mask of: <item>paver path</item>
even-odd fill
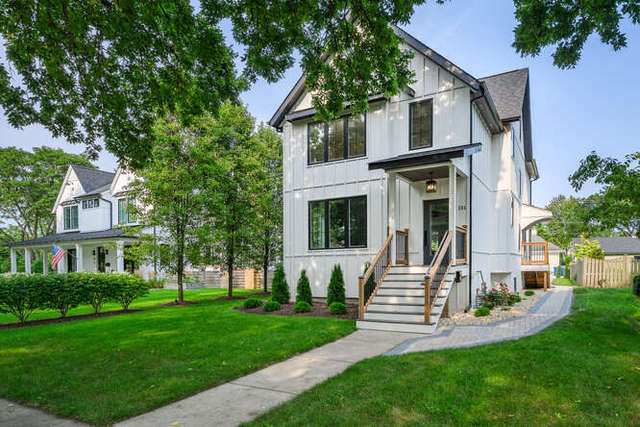
[[[408,340],[397,347],[386,353],[386,355],[394,355],[433,350],[452,348],[469,347],[493,343],[506,340],[513,340],[536,333],[569,314],[573,296],[573,287],[552,287],[540,300],[527,315],[517,318],[509,319],[486,325],[473,325],[451,326],[440,330],[433,335],[420,337]]]

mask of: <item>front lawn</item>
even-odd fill
[[[552,280],[552,285],[559,286],[575,286],[575,285],[571,279],[561,277],[557,277]]]
[[[142,413],[256,370],[350,333],[356,327],[352,320],[251,315],[232,309],[242,301],[214,301],[213,298],[227,294],[225,289],[185,290],[185,299],[201,302],[197,305],[162,307],[157,304],[175,299],[177,290],[152,290],[150,295],[133,304],[131,308],[147,308],[142,312],[63,323],[0,331],[0,395],[8,399],[39,407],[56,414],[99,424],[108,424]],[[233,291],[241,296],[251,291]],[[15,321],[2,317],[4,323]]]
[[[391,425],[404,424],[493,425],[497,424],[530,425],[566,424],[571,425],[640,425],[640,299],[632,295],[630,289],[605,289],[575,288],[576,298],[571,315],[538,334],[520,340],[472,348],[410,354],[401,356],[373,358],[356,364],[340,375],[321,384],[259,418],[255,423],[261,425]]]

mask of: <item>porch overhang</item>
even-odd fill
[[[75,232],[61,233],[18,242],[9,243],[8,246],[17,248],[24,247],[42,247],[49,246],[55,243],[73,242],[99,240],[110,239],[134,239],[137,237],[127,233],[121,229],[109,229],[109,230],[90,232]]]
[[[386,171],[391,170],[415,166],[428,165],[445,162],[455,158],[467,157],[474,153],[481,151],[482,147],[482,143],[476,143],[440,149],[414,152],[382,160],[369,163],[368,168],[371,170],[382,169]]]
[[[527,204],[522,204],[522,210],[520,224],[521,229],[525,230],[531,227],[536,224],[543,222],[548,221],[554,217],[551,211]]]

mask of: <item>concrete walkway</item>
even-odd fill
[[[0,427],[38,427],[42,426],[61,427],[76,427],[85,425],[74,421],[61,418],[47,413],[41,410],[24,406],[2,399],[0,399]]]
[[[439,330],[433,335],[414,338],[408,340],[392,350],[385,355],[394,355],[452,348],[470,347],[508,340],[514,340],[537,333],[570,313],[573,296],[573,287],[553,287],[544,295],[527,315],[486,325],[475,325],[453,326]]]

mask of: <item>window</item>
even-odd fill
[[[64,225],[64,230],[72,230],[78,228],[78,205],[72,206],[64,207],[63,213]]]
[[[322,163],[350,158],[363,157],[366,153],[366,138],[365,117],[363,114],[355,116],[345,116],[327,123],[322,122],[310,123],[308,126],[308,164],[315,164]]]
[[[356,197],[314,201],[309,202],[309,249],[322,249],[366,247],[367,243],[367,220],[366,195]]]
[[[122,198],[118,200],[118,224],[123,224],[132,223],[136,221],[135,215],[131,207],[135,207],[135,198]]]
[[[99,207],[99,199],[97,198],[95,199],[83,200],[82,203],[82,208],[84,209],[88,209],[95,208]]]
[[[522,173],[521,169],[518,169],[517,173],[518,185],[518,196],[521,201],[522,195]]]
[[[419,148],[432,147],[433,139],[433,102],[432,98],[427,100],[410,104],[409,109],[409,123],[410,145],[410,149],[415,149]]]

